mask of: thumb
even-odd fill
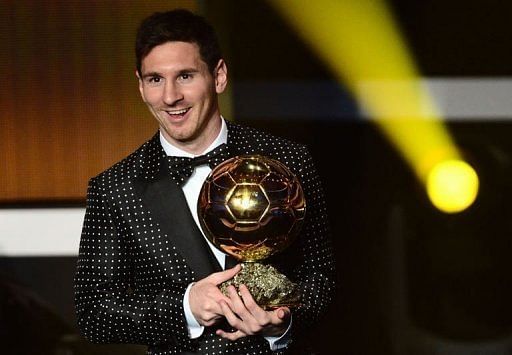
[[[277,315],[279,319],[283,320],[287,320],[290,316],[291,313],[289,308],[287,307],[282,307],[277,310]]]
[[[234,277],[241,269],[241,265],[237,264],[232,268],[219,272],[214,273],[210,275],[210,280],[216,285],[218,285]]]

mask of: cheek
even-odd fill
[[[182,89],[182,94],[183,92],[184,97],[190,101],[200,102],[204,102],[208,101],[210,96],[209,93],[209,88],[198,84],[199,85],[192,86]]]
[[[160,96],[158,91],[153,89],[145,89],[143,92],[143,99],[147,104],[152,105],[158,103]]]

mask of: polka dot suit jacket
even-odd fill
[[[158,134],[122,161],[90,180],[87,196],[87,206],[81,238],[75,285],[75,303],[79,327],[86,338],[96,343],[128,343],[148,345],[148,354],[176,354],[187,353],[214,354],[272,354],[268,343],[262,336],[250,336],[234,342],[220,338],[215,333],[215,327],[206,328],[202,336],[197,339],[189,339],[182,302],[187,285],[221,269],[205,242],[187,207],[183,193],[176,183],[170,178],[163,150]],[[232,156],[244,154],[262,154],[281,161],[297,175],[303,187],[307,203],[306,221],[297,240],[285,251],[272,258],[271,262],[293,281],[298,283],[302,293],[303,306],[293,310],[292,342],[308,332],[319,320],[334,297],[334,263],[323,191],[311,157],[304,146],[243,126],[228,122],[228,147]],[[297,355],[298,349],[284,351]]]

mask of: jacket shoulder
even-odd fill
[[[276,154],[281,156],[289,152],[299,152],[303,153],[307,149],[305,145],[280,136],[275,135],[260,129],[244,125],[233,123],[229,123],[229,130],[230,138],[237,146],[239,151],[245,151],[241,154],[251,154],[255,151],[259,151],[272,155]]]
[[[127,156],[91,179],[90,181],[105,186],[113,187],[130,183],[133,180],[144,174],[152,173],[159,168],[159,159],[162,148],[158,141],[158,134],[144,143],[138,148]]]
[[[230,145],[234,145],[234,149],[237,155],[252,154],[258,154],[266,156],[279,161],[289,168],[296,174],[301,174],[305,166],[310,165],[305,163],[311,161],[311,156],[306,145],[251,127],[232,123],[229,123],[229,141]]]

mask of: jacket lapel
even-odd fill
[[[146,170],[157,172],[151,179],[147,175],[134,179],[134,185],[136,192],[159,224],[163,233],[168,236],[179,253],[183,256],[190,268],[194,271],[196,280],[202,279],[214,272],[222,270],[220,266],[195,222],[189,210],[183,191],[170,177],[165,159],[165,154],[159,148],[159,157],[147,157],[146,163],[153,162],[159,163],[159,168]],[[161,145],[157,140],[156,144]]]

